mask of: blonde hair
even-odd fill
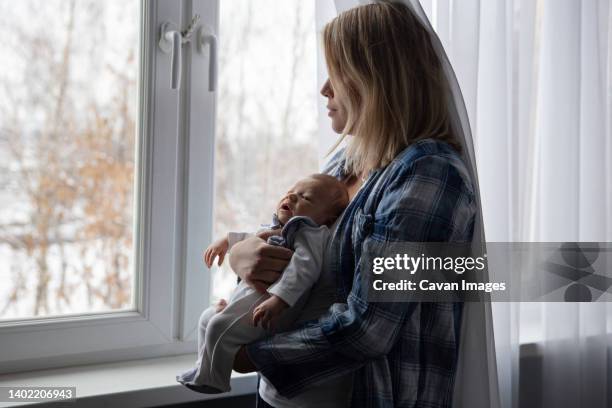
[[[433,138],[444,141],[461,150],[452,135],[447,104],[449,89],[441,63],[432,45],[429,34],[414,14],[404,4],[385,1],[358,7],[343,12],[325,26],[323,33],[323,45],[331,84],[334,92],[346,96],[347,122],[340,138],[332,149],[336,148],[349,133],[354,136],[349,142],[345,153],[347,170],[353,174],[360,174],[366,170],[386,166],[406,147],[420,139]]]

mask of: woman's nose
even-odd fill
[[[333,91],[331,87],[330,81],[331,80],[327,79],[322,87],[320,92],[324,97],[328,97],[329,98],[333,97]]]

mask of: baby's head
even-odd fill
[[[348,193],[345,185],[335,178],[331,176],[323,174],[314,174],[300,180],[292,187],[278,203],[276,211],[278,219],[284,225],[292,216],[305,216],[309,217],[319,225],[331,225],[342,212],[348,204]]]

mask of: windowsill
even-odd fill
[[[193,365],[194,361],[194,354],[176,356],[138,360],[116,363],[100,364],[0,375],[0,386],[67,386],[76,387],[77,403],[64,404],[65,406],[76,407],[84,406],[89,407],[105,406],[148,407],[228,397],[254,393],[256,388],[256,374],[232,374],[232,391],[222,394],[209,395],[191,391],[175,381],[175,376]],[[39,407],[51,404],[48,403],[10,403],[0,402],[0,407],[23,406],[35,405]],[[51,406],[58,406],[55,401]]]

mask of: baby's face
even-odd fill
[[[280,222],[284,225],[292,216],[305,216],[309,217],[319,225],[327,224],[333,216],[334,196],[335,191],[331,188],[327,182],[310,177],[298,181],[285,195],[278,204],[276,212]]]

